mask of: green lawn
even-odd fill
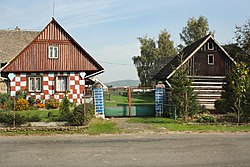
[[[154,104],[154,96],[150,95],[149,96],[143,95],[132,95],[132,104],[138,104],[136,105],[141,104],[141,105],[145,104]],[[105,100],[105,106],[117,106],[117,104],[128,104],[128,98],[127,96],[115,95],[111,95],[110,100],[111,101]]]
[[[179,121],[175,122],[171,119],[165,118],[132,118],[127,121],[130,123],[142,123],[149,124],[155,127],[163,127],[171,131],[192,131],[207,132],[211,131],[222,132],[250,132],[250,124],[238,126],[234,125],[223,125],[217,124],[219,125],[213,124],[215,125],[199,124],[186,124],[182,123]]]

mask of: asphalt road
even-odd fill
[[[104,135],[98,136],[76,135],[41,136],[26,136],[0,137],[0,167],[7,167],[50,166],[57,167],[72,166],[85,166],[89,167],[96,166],[124,166],[128,167],[132,166],[153,167],[185,167],[250,167],[250,133],[217,134],[181,133],[183,134],[145,135]]]

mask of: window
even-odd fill
[[[68,77],[66,76],[58,76],[56,79],[56,91],[63,92],[67,91],[68,89]]]
[[[208,42],[208,50],[214,50],[214,43],[212,42]]]
[[[41,77],[28,77],[28,81],[29,91],[32,92],[41,92]]]
[[[208,57],[208,65],[214,65],[214,55],[213,54],[209,54]]]
[[[49,46],[48,48],[48,52],[49,58],[58,58],[58,46]]]

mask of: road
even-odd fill
[[[119,167],[124,166],[128,167],[132,166],[151,167],[212,167],[250,167],[250,133],[217,133],[212,134],[196,133],[174,133],[161,135],[150,134],[104,135],[97,136],[79,135],[34,136],[0,136],[0,167],[8,167],[49,166],[58,167],[71,166],[71,167],[78,166],[85,167],[104,166],[110,167],[112,166]]]

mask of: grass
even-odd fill
[[[94,119],[90,124],[88,130],[87,128],[86,133],[91,135],[108,134],[112,134],[119,133],[122,131],[115,125],[117,124],[112,121],[110,121],[99,119]]]
[[[149,124],[155,127],[163,127],[170,131],[189,131],[208,132],[212,131],[221,132],[250,132],[250,125],[248,124],[239,126],[233,125],[223,125],[217,124],[219,125],[213,124],[215,125],[203,124],[185,124],[180,122],[182,121],[179,120],[175,122],[173,120],[166,118],[132,118],[127,121],[130,123],[142,123]]]
[[[111,106],[109,107],[117,106],[117,104],[128,104],[128,98],[127,96],[117,95],[111,95],[110,100],[110,101],[105,100],[105,106]],[[154,104],[154,96],[148,96],[144,95],[146,96],[140,95],[132,95],[132,104]]]
[[[28,129],[22,129],[4,130],[0,130],[0,136],[5,136],[24,135],[47,135],[66,134],[87,134],[91,135],[110,134],[116,134],[122,132],[121,129],[120,129],[117,127],[115,122],[108,120],[97,119],[93,119],[87,128],[82,127],[74,129],[72,126],[73,130],[69,130],[71,129],[69,128],[62,129],[60,128],[56,130],[54,129],[44,128],[38,129],[40,128]]]

